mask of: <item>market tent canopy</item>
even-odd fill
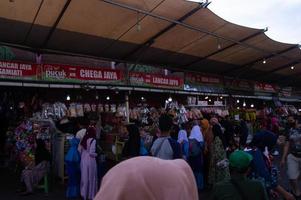
[[[17,0],[5,0],[0,2],[0,40],[1,44],[24,48],[29,47],[33,50],[49,52],[60,52],[114,59],[128,62],[158,65],[176,70],[204,72],[233,77],[272,82],[278,82],[286,85],[301,86],[301,52],[297,44],[286,44],[274,41],[265,35],[265,29],[255,29],[237,25],[224,20],[210,11],[205,3],[201,4],[182,0],[154,0],[150,1],[130,0],[30,0],[23,1]],[[290,67],[295,65],[295,69],[291,71]]]

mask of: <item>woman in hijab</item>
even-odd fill
[[[194,173],[197,184],[198,189],[201,190],[204,188],[203,168],[204,163],[203,158],[204,139],[199,125],[195,124],[192,129],[190,134],[189,141],[189,155],[188,162],[192,169]]]
[[[278,137],[277,135],[269,131],[265,130],[261,130],[255,134],[251,144],[250,143],[251,148],[246,148],[245,151],[253,156],[253,160],[251,164],[250,178],[263,182],[268,194],[274,197],[275,193],[279,194],[275,196],[281,195],[284,199],[288,200],[292,200],[294,199],[293,195],[286,191],[283,187],[279,185],[278,178],[279,175],[278,170],[273,164],[272,161],[273,160],[269,152],[276,146]]]
[[[36,186],[47,173],[48,173],[51,156],[48,150],[46,149],[44,141],[40,139],[37,139],[36,141],[35,158],[35,162],[34,166],[27,166],[25,170],[22,171],[21,181],[25,183],[26,189],[26,191],[21,195],[29,195],[33,193],[34,186]]]
[[[140,133],[138,127],[134,124],[129,124],[131,125],[127,125],[126,128],[129,135],[128,141],[127,141],[123,150],[123,155],[126,157],[135,157],[140,155],[140,150],[141,140]]]
[[[97,186],[98,183],[97,178],[97,166],[96,159],[97,155],[96,150],[96,129],[93,127],[89,127],[86,134],[82,140],[80,144],[82,146],[81,151],[81,161],[80,165],[81,169],[81,195],[84,200],[90,199],[94,198],[96,194],[98,189]]]
[[[222,132],[220,126],[216,123],[218,119],[214,118],[209,121],[211,121],[211,125],[213,125],[212,130],[214,137],[214,139],[210,149],[210,158],[209,177],[209,181],[208,179],[209,184],[214,186],[217,182],[223,181],[225,179],[230,177],[230,176],[227,159],[226,154],[226,152],[223,145]]]
[[[178,134],[178,139],[177,141],[180,145],[183,157],[183,159],[187,160],[189,155],[189,144],[187,135],[187,131],[189,128],[189,127],[188,123],[183,123],[185,124],[182,124],[181,128]]]
[[[208,120],[204,118],[204,119],[201,120],[201,124],[202,132],[204,136],[205,145],[204,148],[204,185],[207,186],[208,184],[209,169],[210,161],[210,148],[212,144],[213,140],[213,136],[212,129]]]
[[[80,191],[80,173],[81,175],[80,166],[80,155],[77,149],[80,142],[80,140],[78,138],[74,137],[69,141],[70,147],[65,157],[66,166],[67,166],[68,181],[68,185],[66,195],[67,198],[75,198],[79,197]]]
[[[153,157],[144,156],[146,157],[137,157],[122,162],[110,170],[103,179],[100,190],[94,200],[117,200],[121,199],[126,200],[155,200],[153,199],[162,200],[198,200],[198,194],[196,184],[194,180],[192,171],[185,161],[181,160],[164,160]]]

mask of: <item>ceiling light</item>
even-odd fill
[[[237,107],[238,111],[240,108],[241,107]]]
[[[244,107],[246,107],[246,103],[244,101],[243,106]]]
[[[106,100],[108,100],[109,102],[110,99],[109,95],[108,97],[107,95]]]
[[[240,103],[240,102],[239,98],[236,102],[239,103]]]
[[[66,100],[68,101],[72,100],[71,99],[70,95],[67,95]]]
[[[220,99],[223,99],[223,96],[221,96]]]
[[[264,58],[263,63],[264,64],[266,64],[266,60]]]
[[[142,102],[145,98],[143,97],[141,97]]]
[[[170,96],[168,99],[168,102],[172,102],[172,98]]]
[[[250,104],[252,105],[249,107],[254,108],[254,104]]]
[[[291,70],[294,70],[295,68],[295,66],[291,66]]]
[[[206,96],[205,99],[208,99],[210,97]]]
[[[207,101],[211,102],[213,100],[210,99]]]

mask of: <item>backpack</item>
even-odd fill
[[[181,159],[182,157],[182,153],[180,145],[177,141],[171,138],[168,138],[168,139],[173,151],[173,159]]]
[[[194,139],[192,141],[190,138],[189,143],[189,156],[196,156],[200,154],[202,150],[202,148],[201,144]]]

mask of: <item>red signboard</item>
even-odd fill
[[[105,69],[103,68],[90,67],[70,66],[66,65],[48,64],[44,64],[43,67],[43,79],[47,81],[54,81],[75,82],[82,82],[86,81],[91,82],[112,82],[116,83],[117,82],[121,82],[123,78],[121,73],[120,70]]]
[[[33,64],[28,64],[16,62],[0,61],[0,78],[13,79],[33,80],[35,80],[37,79],[37,65]]]
[[[279,87],[277,85],[264,83],[257,83],[259,82],[255,83],[255,91],[260,92],[276,93],[279,91]]]
[[[129,75],[130,79],[130,83],[133,85],[146,86],[153,87],[172,88],[179,89],[183,89],[184,83],[183,79],[179,77],[167,76],[155,74],[150,74],[135,72],[131,72]]]
[[[185,78],[187,83],[194,84],[201,84],[218,85],[222,85],[223,83],[223,79],[221,78],[220,77],[200,74],[187,73],[186,75],[185,73]]]

